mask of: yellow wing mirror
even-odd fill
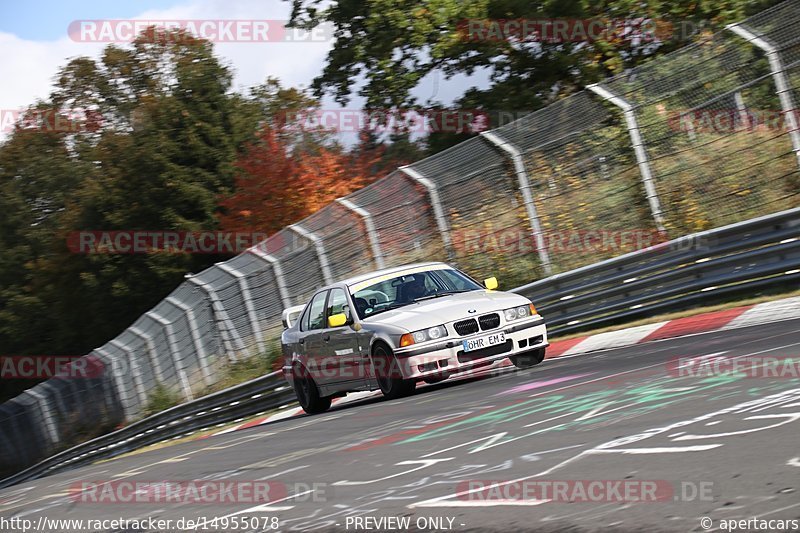
[[[344,326],[347,322],[347,317],[345,313],[340,313],[338,314],[330,315],[328,318],[328,327],[332,328]]]
[[[483,281],[485,288],[489,290],[496,290],[498,286],[498,282],[496,277],[492,277],[485,279],[484,282]]]

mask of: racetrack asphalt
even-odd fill
[[[58,528],[43,519],[172,519],[170,528],[106,527],[105,531],[277,531],[351,531],[400,530],[521,531],[711,531],[730,526],[729,520],[750,520],[737,530],[757,530],[763,521],[800,520],[800,380],[784,365],[777,375],[759,369],[754,377],[724,372],[735,358],[742,362],[769,357],[800,360],[800,319],[714,332],[550,360],[530,369],[502,368],[474,378],[423,387],[410,397],[393,401],[376,398],[340,404],[322,415],[299,417],[86,466],[0,490],[0,531],[21,531],[22,519],[40,531],[93,531],[89,523]],[[181,501],[121,502],[122,482],[239,482],[243,487],[268,480],[271,502],[199,502],[187,497]],[[622,501],[612,488],[621,485],[635,491],[658,488],[656,501]],[[676,360],[703,356],[726,364],[679,370]],[[106,482],[110,488],[101,502],[88,501],[101,493],[74,490]],[[204,528],[188,528],[185,521],[208,518]]]

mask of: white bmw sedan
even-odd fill
[[[332,398],[349,392],[380,389],[386,397],[395,398],[412,393],[418,380],[431,383],[443,380],[455,373],[487,365],[507,356],[516,367],[526,368],[542,362],[548,342],[545,322],[528,299],[520,295],[496,290],[498,281],[491,277],[481,284],[462,272],[444,263],[424,263],[387,269],[341,281],[316,291],[295,320],[285,319],[286,329],[282,332],[283,373],[294,388],[301,406],[308,413],[322,412],[329,408]]]

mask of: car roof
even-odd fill
[[[425,262],[421,263],[415,263],[402,265],[370,272],[343,280],[330,286],[353,285],[370,279],[376,277],[406,270],[417,268],[443,265],[449,267],[451,266],[441,262]]]

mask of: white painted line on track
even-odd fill
[[[224,519],[243,514],[261,512],[269,512],[290,510],[294,508],[294,505],[284,506],[277,506],[276,504],[293,499],[300,496],[314,492],[314,488],[306,491],[295,494],[273,501],[268,504],[264,504],[239,511],[220,517],[220,519]]]
[[[268,475],[257,479],[259,481],[266,480],[274,478],[296,471],[307,468],[311,465],[301,465],[301,466],[290,468],[281,472]],[[248,465],[242,468],[245,469],[253,465]],[[254,465],[258,465],[260,463],[255,463]]]
[[[552,501],[550,500],[538,500],[534,499],[526,500],[504,500],[499,499],[495,500],[473,500],[475,501],[466,500],[446,501],[448,500],[436,501],[431,500],[412,506],[421,508],[440,507],[483,507],[506,506],[537,506]]]
[[[752,400],[724,409],[641,433],[642,438],[647,438],[683,427],[693,423],[707,420],[719,414],[723,414],[744,406],[756,406],[762,401],[770,405],[772,399],[795,393],[800,393],[800,389],[785,391],[756,400]],[[539,473],[500,483],[502,485],[516,483],[537,477],[547,475],[560,468],[576,461],[585,456],[597,453],[626,453],[628,450],[620,450],[608,449],[612,444],[623,439],[616,439],[580,453]],[[663,366],[664,362],[657,363],[596,378],[579,383],[574,383],[553,389],[535,393],[529,396],[534,397],[599,381],[618,376],[640,371],[659,366]],[[627,449],[637,453],[655,453],[683,451],[702,451],[715,448],[722,445],[707,445],[703,446],[694,446],[671,448]],[[465,495],[480,489],[441,496],[416,503],[408,504],[407,508],[438,506],[442,502]],[[733,357],[732,360],[748,357],[762,353],[779,350],[800,345],[800,343],[792,343],[786,345],[775,347]],[[527,437],[526,435],[505,441],[501,444]],[[768,338],[783,336],[787,333],[782,333]],[[766,339],[758,339],[762,342]],[[658,452],[653,450],[663,450]]]
[[[669,320],[635,327],[592,335],[565,351],[564,355],[572,355],[594,351],[601,349],[610,349],[634,345],[640,342],[653,332],[657,330],[669,322]]]

